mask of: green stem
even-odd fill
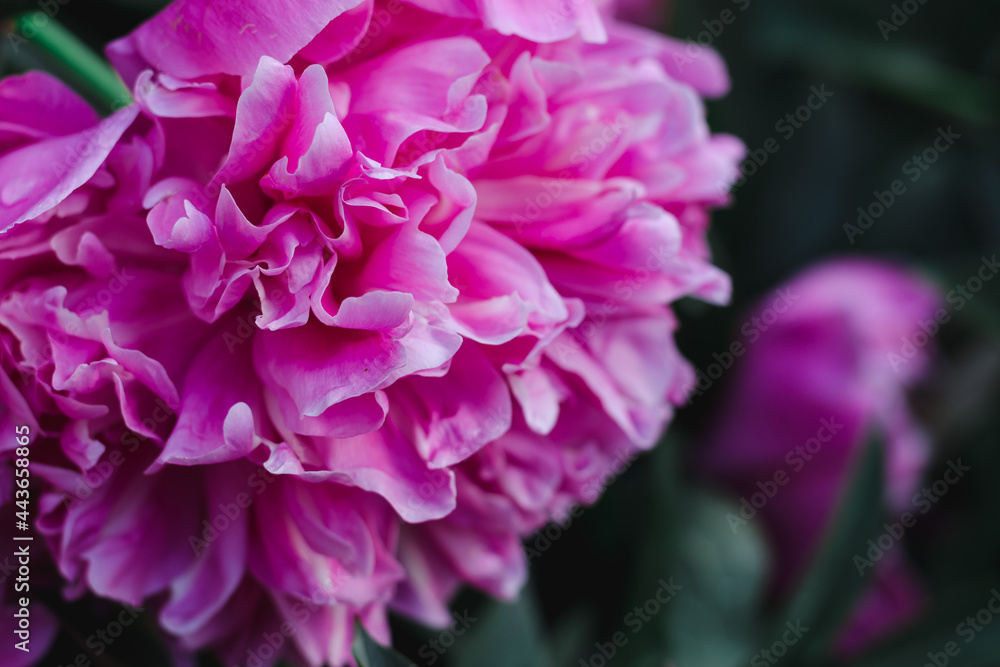
[[[15,18],[18,36],[26,40],[35,48],[51,59],[61,72],[66,82],[90,99],[105,111],[114,111],[130,104],[132,98],[127,88],[106,61],[92,51],[72,33],[42,12],[27,12]]]

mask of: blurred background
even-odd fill
[[[999,280],[979,292],[934,339],[939,351],[929,373],[910,397],[912,411],[935,445],[926,479],[938,479],[956,457],[973,463],[971,472],[901,540],[924,585],[928,603],[908,627],[882,637],[861,653],[845,658],[824,650],[857,590],[843,578],[844,555],[865,548],[866,538],[849,530],[854,517],[881,511],[866,503],[864,460],[846,488],[823,552],[794,592],[776,596],[770,583],[775,576],[767,530],[755,524],[734,533],[723,518],[738,509],[738,496],[698,474],[692,463],[732,378],[726,373],[678,415],[660,447],[626,465],[598,503],[527,541],[532,579],[520,603],[505,606],[468,591],[457,597],[455,632],[430,631],[400,619],[393,626],[398,650],[418,665],[592,667],[619,665],[695,667],[782,664],[891,666],[1000,665],[1000,617],[975,632],[975,639],[952,656],[944,648],[963,618],[985,607],[1000,579],[1000,288]],[[983,258],[1000,251],[1000,4],[994,0],[812,0],[681,0],[658,7],[657,30],[719,50],[734,81],[729,96],[708,102],[710,127],[742,138],[750,152],[730,208],[715,212],[710,239],[717,263],[733,277],[734,299],[726,309],[687,300],[678,304],[680,349],[696,368],[704,369],[735,339],[753,304],[802,269],[826,258],[848,254],[889,259],[912,268],[948,291],[975,273]],[[60,7],[57,19],[95,49],[130,30],[164,4],[156,0],[73,0]],[[171,665],[149,626],[149,635],[134,634],[94,662],[99,665]],[[48,664],[61,665],[79,652],[79,628],[93,626],[91,606],[52,600],[66,624]],[[59,65],[30,47],[12,48],[8,19],[0,48],[0,76],[40,66],[59,72]],[[768,653],[798,609],[837,609],[794,644]],[[858,226],[859,215],[899,178],[907,187],[865,230]],[[914,164],[940,133],[959,135],[930,165]],[[35,3],[2,0],[0,18],[35,9]],[[671,598],[670,583],[682,581],[684,594]],[[613,639],[625,629],[627,642]]]

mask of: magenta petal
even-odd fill
[[[521,0],[407,0],[412,4],[431,11],[462,18],[479,18],[486,27],[495,30],[504,35],[515,35],[530,40],[543,43],[565,40],[579,33],[585,40],[599,42],[606,39],[605,28],[595,3],[570,0],[543,0],[537,4]]]
[[[238,459],[248,454],[255,445],[255,427],[251,406],[259,410],[260,402],[259,391],[250,361],[249,348],[245,346],[232,350],[227,349],[228,345],[221,336],[208,344],[194,359],[184,386],[177,422],[160,455],[150,470],[157,470],[165,464],[184,465],[201,465]]]
[[[246,512],[239,512],[233,517],[227,516],[229,523],[216,539],[202,545],[195,542],[197,558],[187,570],[173,581],[170,587],[170,598],[160,611],[159,620],[168,631],[183,636],[196,632],[209,621],[228,602],[244,575],[248,542],[248,522]],[[232,471],[216,468],[209,481],[207,505],[214,516],[226,506],[240,508],[235,502],[238,495],[246,492],[241,483],[243,480]],[[199,530],[199,540],[203,533]]]
[[[427,40],[399,49],[349,70],[346,75],[352,91],[350,112],[344,123],[352,137],[357,136],[364,153],[384,163],[391,162],[403,141],[421,130],[470,132],[482,127],[486,114],[486,101],[481,95],[472,94],[472,88],[490,59],[475,40],[463,36],[444,39]]]
[[[555,426],[560,412],[560,402],[565,398],[567,390],[560,385],[552,373],[542,368],[537,369],[527,369],[507,376],[511,391],[521,408],[527,425],[535,432],[545,435],[551,432]]]
[[[449,470],[430,470],[411,444],[396,429],[387,423],[380,431],[348,439],[334,440],[324,444],[322,453],[324,468],[336,473],[336,477],[360,488],[379,494],[388,501],[403,520],[409,522],[421,522],[444,517],[455,508],[455,486],[454,473]]]
[[[77,133],[98,124],[99,118],[95,111],[71,89],[55,77],[41,71],[31,71],[21,75],[9,76],[0,81],[0,148],[8,141],[19,139],[40,139]]]
[[[349,572],[364,575],[371,574],[375,567],[375,544],[369,528],[358,511],[352,506],[353,502],[362,502],[361,496],[343,492],[338,486],[304,483],[295,483],[285,487],[285,500],[288,505],[288,512],[299,527],[305,540],[315,552],[336,558]]]
[[[625,53],[632,57],[639,55],[657,58],[669,75],[675,79],[689,84],[700,93],[709,97],[717,97],[723,95],[730,87],[729,79],[724,62],[717,52],[710,48],[702,46],[692,41],[683,41],[623,23],[618,23],[611,32],[611,39],[607,48]]]
[[[255,225],[250,223],[235,201],[227,187],[223,185],[220,190],[215,212],[215,222],[223,249],[228,257],[241,259],[245,258],[258,249],[265,240],[271,225]]]
[[[298,83],[298,107],[282,151],[283,155],[272,167],[260,184],[266,189],[278,191],[289,197],[319,195],[336,189],[343,177],[345,167],[354,155],[351,142],[340,123],[330,94],[328,77],[322,67],[313,64],[303,72]]]
[[[568,39],[578,32],[586,41],[601,42],[608,39],[603,22],[594,3],[576,0],[544,0],[537,2],[530,0],[479,0],[485,17],[485,23],[502,34],[517,35],[533,41],[545,43]]]
[[[370,23],[374,8],[374,0],[363,0],[357,6],[345,12],[331,22],[307,45],[300,51],[299,55],[311,61],[321,63],[327,63],[336,61],[348,54],[361,42]]]
[[[137,116],[139,110],[135,104],[117,112],[94,128],[69,135],[52,138],[31,144],[0,157],[0,233],[8,231],[11,227],[48,211],[91,178],[124,132]]]
[[[38,424],[31,408],[27,401],[8,376],[0,373],[0,427],[5,428],[11,433],[19,426],[28,426],[29,432],[33,434],[38,433]],[[12,439],[0,446],[0,452],[16,448],[17,441]],[[0,348],[0,361],[4,360],[2,349]]]
[[[498,597],[505,599],[514,599],[527,577],[527,567],[520,538],[516,534],[478,532],[472,526],[460,526],[450,522],[441,522],[427,527],[430,536],[435,540],[450,564],[462,577]]]
[[[410,225],[403,225],[396,228],[375,250],[369,258],[360,278],[371,287],[410,293],[418,299],[451,302],[457,298],[458,290],[449,283],[445,254],[434,238]]]
[[[400,583],[392,604],[394,609],[410,616],[432,627],[446,627],[452,620],[447,603],[459,585],[459,579],[437,549],[417,531],[404,527],[400,539],[400,560],[407,573],[406,579]]]
[[[295,109],[296,82],[293,69],[269,57],[261,57],[258,66],[256,62],[252,82],[240,97],[236,113],[235,127],[228,156],[216,179],[218,183],[239,181],[265,171],[276,156],[284,136],[294,119]]]
[[[286,156],[275,162],[269,172],[261,181],[261,186],[267,190],[279,192],[288,197],[303,196],[316,196],[329,191],[339,182],[347,162],[352,156],[351,143],[339,120],[332,114],[327,114],[316,128],[309,148],[298,160],[298,165],[290,165],[290,159]]]
[[[61,440],[62,448],[67,457],[84,471],[94,466],[106,450],[104,444],[92,438],[89,432],[88,422],[81,420],[76,420],[64,430]]]
[[[176,536],[197,533],[197,497],[185,492],[180,477],[159,474],[149,478],[136,473],[135,469],[119,468],[118,473],[129,478],[119,481],[113,494],[104,501],[112,503],[100,529],[100,540],[82,554],[87,566],[87,583],[98,594],[140,606],[147,596],[161,589],[190,564],[195,557],[187,541]],[[165,506],[174,508],[167,519],[160,509]]]
[[[137,52],[154,68],[180,78],[190,78],[219,73],[245,76],[252,73],[263,55],[285,63],[300,49],[308,44],[331,21],[359,4],[361,0],[248,0],[237,3],[216,3],[205,0],[189,0],[173,3],[126,38]]]
[[[281,402],[282,411],[279,418],[276,414],[275,419],[280,419],[286,428],[298,434],[305,435],[336,437],[351,437],[377,430],[384,422],[388,409],[388,402],[383,392],[376,391],[340,401],[316,416],[308,416],[300,415],[289,401]]]
[[[173,407],[179,405],[179,398],[178,393],[168,374],[160,362],[148,357],[138,350],[130,350],[120,347],[113,341],[110,329],[105,329],[101,335],[101,339],[107,349],[109,357],[115,360],[124,368],[132,373],[146,386]]]
[[[321,317],[327,323],[346,328],[373,331],[380,330],[387,331],[403,325],[407,320],[414,302],[413,296],[406,292],[372,291],[358,297],[348,297],[343,300],[337,313],[332,316]]]
[[[254,338],[254,363],[265,384],[282,400],[291,400],[301,415],[315,417],[336,403],[374,390],[397,368],[405,362],[402,345],[381,334],[332,329],[311,324],[302,327],[262,333]]]
[[[455,356],[447,374],[439,378],[412,377],[400,382],[392,393],[394,409],[400,410],[398,416],[424,459],[434,468],[452,466],[469,457],[488,443],[498,439],[510,428],[513,411],[510,393],[499,371],[487,361],[480,350],[468,343]]]
[[[256,531],[264,537],[261,547],[250,555],[250,565],[254,575],[270,587],[319,604],[346,602],[357,604],[385,595],[399,577],[400,568],[387,559],[385,551],[379,547],[383,523],[376,507],[385,508],[375,497],[334,485],[314,484],[304,480],[285,477],[274,481],[267,491],[261,490],[255,513]]]
[[[399,342],[405,351],[405,362],[391,373],[380,386],[387,387],[400,378],[409,375],[437,375],[444,371],[446,366],[462,344],[462,337],[452,330],[439,318],[421,314],[416,316],[409,331]]]
[[[835,652],[843,656],[856,655],[881,638],[904,627],[918,616],[926,607],[928,600],[917,574],[906,560],[906,556],[896,551],[890,551],[874,565],[871,587],[864,592],[835,642]]]

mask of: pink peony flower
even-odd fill
[[[288,660],[346,665],[355,618],[386,642],[388,607],[435,625],[448,622],[447,601],[463,582],[510,599],[525,581],[526,563],[520,540],[575,504],[595,501],[613,463],[654,444],[692,384],[693,372],[674,346],[671,301],[689,294],[717,304],[728,299],[729,278],[710,263],[705,237],[708,207],[721,204],[744,148],[735,138],[709,135],[699,94],[721,94],[728,82],[714,53],[680,63],[678,42],[616,22],[592,4],[544,0],[545,13],[513,2],[178,2],[108,50],[137,102],[100,122],[63,84],[36,72],[0,81],[0,287],[0,361],[5,372],[3,422],[31,424],[32,471],[46,483],[38,523],[71,596],[89,592],[129,604],[150,606],[181,652],[214,648],[228,664]]]
[[[752,334],[725,395],[720,417],[708,435],[702,461],[707,472],[725,483],[745,500],[742,518],[759,515],[774,544],[775,593],[784,595],[804,575],[830,523],[858,455],[874,432],[881,436],[885,445],[887,506],[894,514],[914,509],[911,503],[929,457],[929,443],[910,415],[905,390],[925,373],[928,348],[904,358],[903,344],[921,330],[920,322],[933,319],[942,302],[938,290],[897,267],[867,260],[841,259],[811,269],[780,288],[780,305],[774,308],[770,298],[749,322]],[[924,602],[920,587],[907,561],[895,550],[876,563],[873,581],[838,640],[838,649],[850,653],[912,619]],[[748,500],[764,486],[775,487],[766,502]],[[784,483],[774,481],[777,473],[784,473]]]

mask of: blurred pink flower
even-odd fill
[[[653,445],[692,383],[692,371],[673,345],[672,301],[689,294],[718,304],[728,299],[729,278],[711,264],[705,239],[709,207],[721,204],[744,148],[736,138],[709,135],[699,94],[720,94],[727,85],[725,69],[713,53],[679,64],[680,43],[616,22],[591,3],[544,2],[555,22],[515,2],[178,2],[108,50],[137,101],[101,122],[59,82],[37,73],[0,81],[0,175],[4,175],[0,219],[0,339],[5,421],[31,423],[33,472],[47,481],[39,522],[71,597],[88,591],[130,604],[149,603],[181,652],[213,647],[228,663],[287,658],[311,665],[348,663],[355,618],[386,642],[390,605],[430,624],[446,624],[448,598],[463,581],[506,598],[516,596],[527,570],[520,539],[574,504],[595,501],[608,472],[622,457]]]
[[[928,283],[892,265],[857,259],[840,259],[812,268],[779,289],[785,300],[775,309],[770,300],[747,321],[744,354],[738,360],[702,455],[703,468],[741,496],[741,514],[731,521],[735,531],[759,514],[775,547],[774,573],[776,594],[787,594],[806,571],[828,528],[858,455],[874,432],[880,435],[885,446],[887,507],[897,514],[909,509],[929,456],[929,443],[910,414],[905,390],[925,373],[929,348],[922,347],[901,364],[903,347],[942,307],[942,295]],[[854,650],[900,626],[917,613],[923,602],[920,586],[905,559],[896,549],[875,564],[873,582],[838,641],[839,650]]]

